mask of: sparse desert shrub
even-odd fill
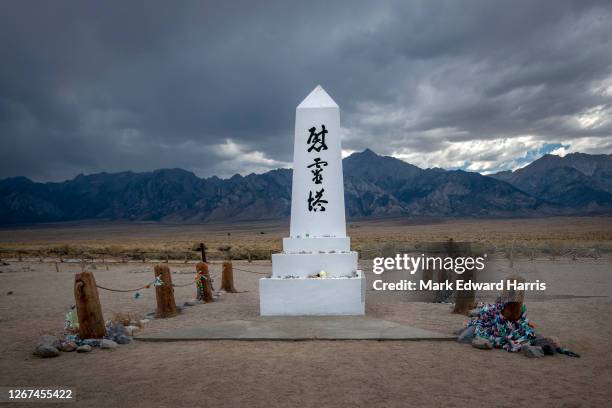
[[[113,245],[105,247],[103,251],[107,254],[112,257],[121,257],[126,250],[125,249],[125,248],[119,245]]]
[[[78,249],[70,245],[60,245],[62,246],[52,247],[47,250],[47,251],[50,255],[57,256],[70,257],[74,257],[77,255]]]
[[[125,326],[129,326],[131,322],[136,322],[136,326],[141,327],[140,318],[136,313],[130,312],[113,312],[111,320],[115,325],[119,323]]]

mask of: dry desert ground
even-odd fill
[[[531,406],[609,406],[612,395],[612,258],[604,251],[612,241],[612,220],[607,218],[528,220],[437,220],[425,221],[397,220],[353,222],[348,230],[358,248],[439,240],[486,241],[500,249],[509,243],[553,248],[600,247],[600,256],[556,256],[541,252],[533,259],[517,256],[511,264],[505,255],[492,260],[491,267],[502,274],[518,271],[529,279],[538,278],[550,283],[545,296],[527,296],[528,315],[539,333],[558,336],[566,347],[581,354],[581,359],[557,355],[536,360],[500,350],[480,350],[452,341],[202,341],[159,343],[134,342],[111,351],[96,349],[89,354],[64,353],[58,358],[42,359],[31,354],[40,333],[61,334],[64,315],[73,302],[74,273],[81,271],[80,261],[59,263],[29,255],[20,262],[12,258],[2,258],[9,265],[0,266],[0,386],[73,386],[79,400],[74,406],[163,407],[224,406],[270,407],[274,406],[325,407],[487,406],[502,407]],[[223,244],[278,249],[281,237],[287,233],[286,222],[190,226],[151,224],[73,224],[0,229],[0,249],[38,251],[62,245],[84,247],[89,251],[110,246],[155,250],[188,250],[194,242],[206,241],[210,248]],[[262,275],[248,272],[270,273],[270,260],[234,260],[236,285],[242,293],[226,294],[213,303],[187,307],[177,318],[151,320],[142,331],[152,333],[220,321],[258,318],[258,280]],[[467,321],[465,316],[452,314],[450,304],[412,302],[400,293],[366,291],[366,313],[370,316],[451,335]],[[86,263],[101,286],[132,289],[152,280],[153,262],[103,263]],[[121,312],[142,316],[156,308],[154,290],[143,290],[139,300],[126,293],[99,291],[105,318]],[[194,262],[169,261],[176,285],[191,281],[194,270]],[[175,294],[178,305],[195,297],[194,286],[176,287]],[[220,265],[213,259],[212,276],[220,282]],[[371,259],[360,261],[364,271],[371,271]],[[371,290],[372,272],[366,272]]]

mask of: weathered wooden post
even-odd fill
[[[196,267],[197,275],[199,280],[196,298],[201,301],[208,303],[214,301],[213,294],[208,265],[204,262],[196,263]]]
[[[476,304],[475,298],[476,292],[472,289],[468,290],[455,290],[455,303],[453,313],[460,314],[468,314],[469,311],[474,308]],[[472,256],[473,252],[470,243],[457,243],[450,239],[446,246],[447,255],[455,259],[461,256]],[[474,268],[466,268],[460,278],[466,281],[473,281],[476,277]]]
[[[222,280],[221,289],[229,293],[236,293],[238,292],[234,286],[233,275],[233,266],[231,260],[227,260],[223,262],[222,269]]]
[[[160,279],[163,285],[155,286],[156,293],[157,307],[156,317],[161,318],[166,318],[176,316],[178,313],[176,306],[173,287],[170,270],[167,265],[159,264],[154,267],[155,277]]]
[[[84,271],[75,275],[74,293],[78,319],[79,323],[79,335],[81,339],[94,338],[98,339],[104,337],[105,333],[105,325],[96,284],[94,274],[88,271]]]
[[[229,293],[238,293],[234,286],[233,279],[233,267],[231,261],[231,255],[230,251],[232,247],[228,245],[226,246],[222,246],[218,248],[223,254],[225,259],[222,266],[222,278],[221,289]]]
[[[206,250],[207,248],[205,244],[204,243],[200,243],[201,258],[202,262],[206,263],[207,261],[206,254]]]
[[[513,321],[519,320],[522,314],[522,309],[525,291],[512,288],[508,288],[508,282],[514,282],[515,285],[519,285],[525,283],[525,278],[515,275],[504,279],[505,286],[501,294],[500,302],[505,304],[502,314],[506,320]]]
[[[467,315],[469,311],[473,309],[476,305],[475,296],[475,290],[462,290],[460,291],[456,291],[455,304],[453,309],[453,313]],[[461,278],[467,280],[473,280],[474,274],[474,270],[470,271],[466,271]]]
[[[201,262],[203,262],[207,263],[206,252],[207,246],[203,243],[198,243],[200,244],[195,244],[192,246],[192,250],[195,251],[199,251],[201,254]]]

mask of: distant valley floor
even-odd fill
[[[142,223],[92,222],[74,222],[12,227],[0,227],[0,250],[4,253],[19,250],[51,255],[59,251],[123,253],[152,253],[148,257],[188,253],[197,256],[192,250],[193,244],[205,242],[213,259],[221,255],[216,248],[223,245],[231,245],[238,256],[248,250],[259,258],[282,249],[282,238],[289,235],[289,222],[286,220],[199,224],[170,224],[151,222]],[[612,217],[564,217],[509,219],[431,219],[402,217],[382,219],[356,220],[348,222],[347,233],[351,238],[352,248],[361,252],[366,258],[382,251],[390,252],[401,251],[418,243],[446,241],[451,238],[456,241],[481,243],[502,250],[514,246],[517,255],[528,255],[528,251],[546,252],[551,256],[573,250],[589,248],[605,253],[612,250]],[[580,256],[590,256],[588,251],[582,251]]]

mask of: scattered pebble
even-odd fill
[[[40,345],[35,348],[34,354],[43,358],[49,358],[56,357],[60,355],[60,353],[58,349],[52,346],[48,345]]]
[[[72,352],[76,350],[77,349],[77,345],[76,343],[72,341],[67,341],[69,342],[63,342],[60,347],[60,351],[65,352]]]
[[[548,336],[547,338],[550,343],[556,348],[563,348],[562,344],[560,340],[557,336]]]
[[[537,346],[528,345],[524,345],[521,350],[524,355],[529,358],[539,358],[544,357],[544,353],[541,347]]]
[[[60,340],[56,336],[50,335],[42,335],[41,337],[40,335],[38,342],[38,346],[50,346],[54,348],[59,349],[61,346]]]
[[[109,339],[103,339],[100,343],[100,348],[103,349],[113,349],[117,348],[118,344],[114,341]]]
[[[534,341],[532,343],[533,345],[538,346],[550,345],[553,349],[562,348],[562,344],[557,336],[542,336],[538,335]]]
[[[457,339],[458,342],[463,343],[471,343],[474,336],[475,330],[475,326],[469,326],[464,329],[459,335]]]
[[[98,347],[100,344],[101,340],[97,339],[89,338],[91,339],[84,339],[81,343],[85,345],[88,345],[92,347]]]
[[[9,291],[8,290],[7,295],[12,295],[13,293],[13,291]]]
[[[487,339],[482,337],[478,336],[474,337],[471,343],[473,347],[480,349],[492,349],[493,347],[492,343]]]
[[[106,324],[106,329],[107,337],[115,341],[116,341],[119,336],[125,335],[125,336],[129,335],[127,330],[125,326],[123,324],[110,322]]]
[[[92,351],[92,347],[90,345],[84,344],[86,345],[82,345],[78,347],[77,347],[76,351],[79,353],[83,353],[90,352]]]
[[[556,349],[554,348],[549,344],[544,344],[546,345],[539,346],[543,348],[542,349],[545,355],[553,355],[557,353]]]
[[[545,355],[553,355],[557,353],[557,349],[561,348],[561,342],[557,337],[553,336],[547,337],[538,335],[532,343],[532,345],[541,347]]]
[[[129,344],[131,341],[130,337],[126,335],[120,335],[115,338],[115,342],[119,344]]]

